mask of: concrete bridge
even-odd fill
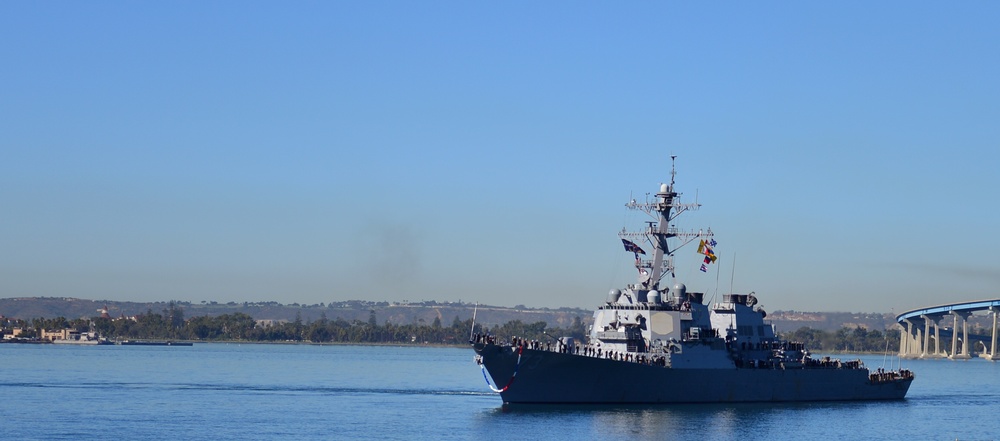
[[[1000,359],[996,353],[998,334],[998,320],[997,315],[1000,310],[1000,299],[948,304],[908,311],[897,316],[897,321],[902,328],[899,355],[904,358],[935,358],[968,359],[972,357],[972,351],[978,352],[982,358],[993,360]],[[992,316],[992,331],[990,336],[969,336],[967,319],[976,311],[988,311]],[[951,330],[941,331],[939,324],[952,322]],[[943,338],[950,337],[950,352],[944,342]]]

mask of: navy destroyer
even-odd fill
[[[587,341],[581,343],[565,336],[552,342],[528,341],[519,337],[477,334],[470,340],[488,386],[507,403],[595,404],[616,403],[781,402],[903,399],[915,376],[909,370],[868,369],[860,360],[842,361],[825,357],[814,357],[799,343],[780,340],[753,293],[723,295],[720,302],[705,303],[704,293],[690,292],[674,276],[674,251],[697,240],[700,265],[711,265],[715,260],[713,231],[679,231],[672,222],[683,212],[701,207],[699,203],[683,204],[674,187],[676,170],[672,165],[670,184],[661,184],[658,192],[642,203],[632,199],[626,207],[644,212],[651,217],[644,231],[618,233],[626,250],[634,253],[638,282],[610,292],[605,302],[596,309]],[[669,273],[672,285],[663,290],[660,284]]]

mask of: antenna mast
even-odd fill
[[[629,238],[645,239],[646,244],[652,245],[654,251],[650,259],[640,259],[637,254],[636,267],[639,272],[639,283],[637,288],[650,290],[659,289],[660,280],[668,273],[674,278],[673,252],[696,238],[713,236],[712,231],[682,232],[670,223],[686,210],[697,210],[701,205],[697,203],[685,204],[680,202],[680,194],[673,189],[676,181],[675,155],[671,155],[671,179],[669,184],[661,184],[659,190],[651,202],[648,197],[646,202],[641,204],[633,200],[626,204],[627,208],[644,212],[656,221],[646,221],[648,227],[642,232],[630,232],[624,230],[618,234],[622,239]],[[671,248],[669,240],[678,237],[682,242],[675,248]]]

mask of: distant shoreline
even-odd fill
[[[383,347],[422,347],[445,348],[466,348],[469,344],[463,344],[408,343],[382,343],[374,342],[370,343],[350,342],[313,342],[303,341],[299,342],[291,341],[260,341],[238,340],[212,340],[208,341],[198,340],[170,340],[171,342],[201,344],[224,344],[228,345],[237,344],[260,345],[296,345],[319,346],[360,346]],[[822,354],[837,355],[886,355],[890,357],[897,356],[896,352],[886,353],[875,351],[823,351]],[[0,341],[0,344],[53,344],[48,341]],[[99,345],[70,345],[74,346],[101,346]],[[152,342],[153,340],[145,340]]]
[[[242,341],[238,340],[228,341],[196,341],[192,343],[203,343],[208,344],[212,343],[241,344],[245,343],[250,344],[267,344],[290,345],[327,346],[362,346],[385,347],[430,347],[453,348],[461,348],[468,347],[468,344],[453,344],[431,343],[382,343],[374,342],[370,343],[362,342],[297,342],[277,341],[273,342],[269,341]]]

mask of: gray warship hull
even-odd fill
[[[541,350],[523,349],[519,365],[517,347],[477,343],[473,347],[495,384],[499,386],[509,385],[500,395],[504,403],[521,404],[624,404],[831,401],[894,400],[903,399],[913,378],[882,382],[873,381],[867,369],[815,368],[737,368],[721,369],[689,368],[681,369]]]

